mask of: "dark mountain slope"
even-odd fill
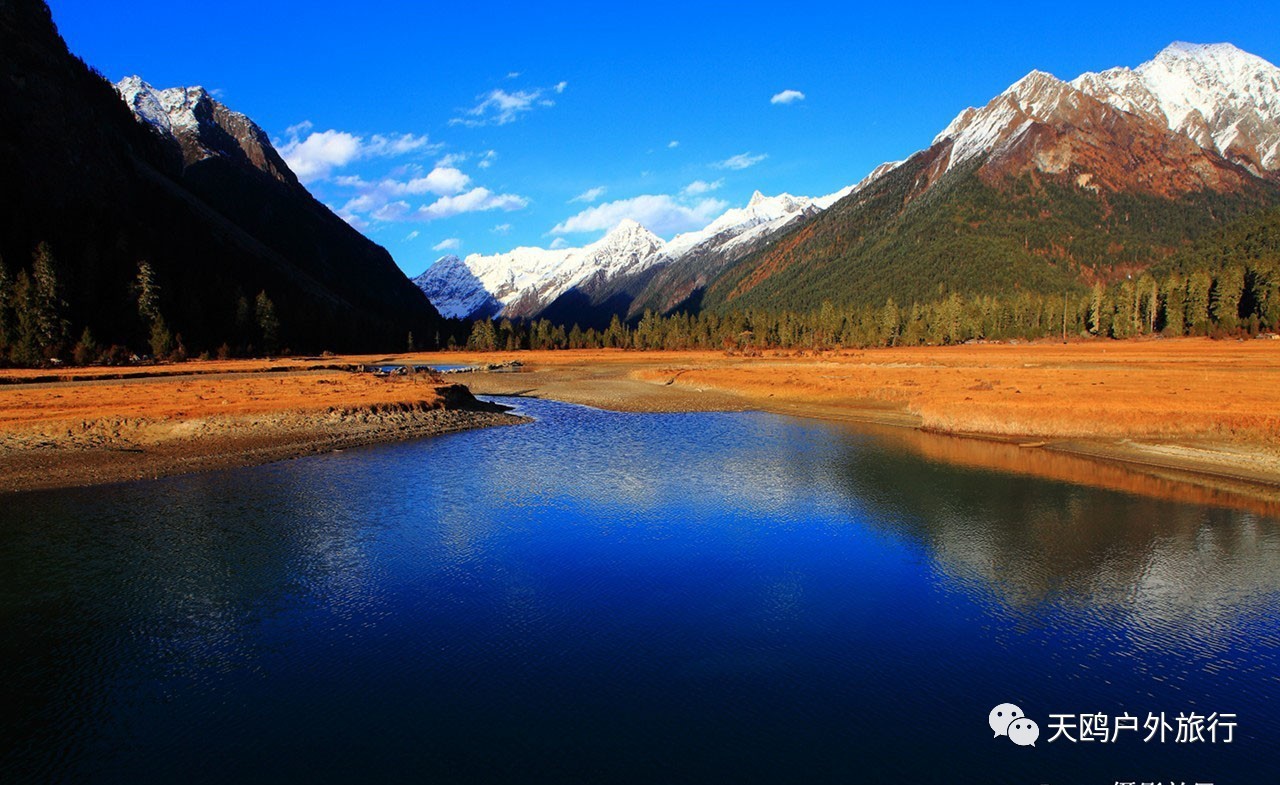
[[[159,311],[192,351],[261,342],[262,336],[242,308],[264,290],[273,301],[281,324],[279,342],[296,350],[368,350],[400,348],[411,330],[422,344],[430,342],[443,322],[427,300],[397,269],[388,254],[328,211],[301,188],[257,127],[237,128],[231,117],[213,117],[207,146],[218,154],[192,161],[179,146],[136,119],[110,84],[66,49],[43,2],[35,0],[0,0],[0,200],[7,206],[0,219],[0,251],[12,277],[29,266],[36,245],[47,242],[54,258],[63,315],[72,336],[89,326],[100,342],[145,346],[149,327],[138,313],[134,283],[141,260],[151,264],[160,290]],[[257,155],[235,136],[262,135]]]

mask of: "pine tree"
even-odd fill
[[[1198,270],[1189,276],[1187,284],[1186,307],[1186,319],[1189,325],[1191,334],[1198,335],[1207,335],[1210,327],[1210,311],[1212,280],[1208,272],[1204,270]]]
[[[86,325],[79,340],[73,349],[73,363],[81,366],[88,365],[96,361],[101,353],[101,349],[91,332],[90,328]]]
[[[9,352],[10,361],[16,365],[29,366],[39,365],[45,359],[40,350],[39,330],[33,282],[25,269],[18,273],[14,286],[12,300],[15,321],[14,336]]]
[[[264,290],[259,293],[255,301],[255,315],[262,339],[262,348],[265,353],[271,354],[279,350],[280,328],[280,323],[273,303]]]
[[[160,288],[156,282],[153,269],[148,261],[143,260],[138,263],[138,272],[135,278],[134,288],[137,298],[137,311],[146,324],[151,325],[160,317],[159,303]]]
[[[883,345],[892,347],[896,345],[899,333],[899,309],[891,296],[886,302],[880,313],[879,324],[879,340]]]
[[[14,339],[13,310],[13,292],[14,284],[4,260],[0,256],[0,358],[7,357],[10,345]]]
[[[1245,286],[1245,269],[1238,265],[1231,265],[1220,271],[1214,283],[1212,294],[1211,314],[1215,323],[1225,330],[1234,331],[1239,325],[1239,309]]]
[[[149,342],[152,358],[156,360],[168,359],[175,349],[175,341],[163,317],[158,315],[151,323]]]
[[[1107,307],[1105,286],[1099,282],[1093,287],[1089,313],[1089,332],[1094,335],[1106,335],[1106,313]]]
[[[47,243],[41,242],[37,247],[33,260],[32,270],[33,302],[35,326],[41,359],[57,356],[66,340],[69,326],[64,316],[66,305],[61,299],[55,259]]]

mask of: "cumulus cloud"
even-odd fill
[[[327,177],[333,169],[345,166],[360,157],[361,139],[353,134],[332,130],[310,133],[305,139],[293,138],[279,148],[279,152],[295,175],[302,181],[306,182]]]
[[[332,129],[318,132],[312,131],[313,125],[310,121],[304,121],[286,128],[287,140],[276,145],[279,152],[294,173],[304,182],[326,179],[336,170],[362,159],[381,157],[393,157],[432,148],[427,136],[410,134],[374,135],[368,138],[347,132]]]
[[[768,155],[764,154],[754,155],[749,152],[732,156],[722,161],[712,164],[715,168],[733,170],[744,170],[766,159]]]
[[[551,230],[553,234],[563,234],[593,232],[611,229],[624,219],[633,219],[661,236],[703,227],[728,207],[727,202],[709,198],[690,203],[683,203],[667,194],[643,195],[627,199],[609,202],[586,209],[558,224]]]
[[[527,206],[528,200],[518,195],[494,193],[488,189],[471,187],[471,177],[454,167],[438,166],[426,174],[405,180],[387,178],[374,182],[355,176],[334,177],[333,184],[351,189],[355,192],[336,212],[350,222],[360,221],[362,229],[372,222],[427,221],[450,217],[464,213],[497,209],[514,210]],[[422,203],[421,197],[438,197],[433,201]]]
[[[681,195],[686,196],[697,196],[717,190],[722,187],[724,183],[724,179],[721,179],[711,182],[700,180],[696,180],[690,183],[681,190]]]
[[[459,238],[447,238],[432,246],[433,250],[437,251],[454,250],[460,249],[461,242]]]
[[[488,211],[497,209],[507,211],[522,209],[528,205],[528,200],[518,195],[495,193],[484,187],[478,187],[455,196],[442,196],[433,203],[419,207],[415,214],[416,219],[428,221],[452,217],[464,213]]]
[[[680,142],[677,140],[671,140],[667,145],[668,149],[674,149],[680,146]]]
[[[792,89],[786,89],[772,96],[769,103],[776,105],[785,105],[805,100],[806,96],[803,92]]]
[[[605,186],[598,186],[589,189],[569,200],[569,203],[579,202],[588,203],[592,203],[598,200],[607,190]]]
[[[496,88],[477,97],[478,102],[474,107],[464,110],[461,115],[450,120],[449,124],[470,127],[478,127],[492,125],[504,125],[514,122],[525,114],[539,107],[551,107],[555,105],[555,101],[546,96],[550,93],[561,95],[567,87],[567,82],[562,81],[550,88],[539,88],[507,91],[501,88]]]

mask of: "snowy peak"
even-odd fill
[[[265,132],[245,115],[228,109],[201,86],[156,89],[137,75],[126,77],[115,85],[116,91],[137,118],[177,144],[182,150],[184,163],[187,167],[214,156],[241,161],[287,184],[297,185],[296,178],[271,144]]]
[[[649,251],[660,250],[664,244],[661,239],[636,221],[628,218],[621,221],[600,240],[595,245],[606,248],[625,249],[641,249]]]
[[[1055,124],[1079,128],[1098,116],[1095,102],[1154,123],[1242,165],[1257,174],[1280,169],[1280,69],[1258,57],[1229,44],[1193,44],[1178,41],[1162,50],[1154,59],[1133,69],[1122,67],[1082,75],[1068,83],[1042,71],[1032,71],[981,108],[964,109],[934,140],[935,144],[951,139],[952,147],[947,168],[998,149],[1018,137],[1032,123]]]
[[[985,107],[964,109],[934,140],[935,145],[949,139],[953,143],[946,169],[950,169],[982,154],[996,151],[1005,143],[1016,138],[1033,123],[1066,123],[1076,121],[1091,101],[1080,91],[1050,74],[1040,71],[1032,71],[994,98]]]
[[[495,315],[502,305],[493,298],[481,282],[457,255],[447,255],[439,259],[413,281],[429,298],[444,318],[463,318]]]
[[[1096,74],[1084,74],[1073,83],[1095,97],[1122,110],[1153,119],[1173,131],[1258,173],[1280,169],[1280,69],[1263,59],[1227,43],[1201,44],[1175,42],[1135,69],[1115,68]]]
[[[756,191],[745,207],[729,209],[702,230],[679,235],[668,243],[633,219],[624,219],[597,241],[581,247],[557,249],[521,248],[495,255],[472,254],[461,260],[453,256],[443,257],[415,281],[442,314],[457,318],[475,318],[487,309],[514,317],[533,318],[570,290],[601,290],[618,281],[631,280],[652,269],[697,254],[729,253],[750,248],[750,244],[789,225],[792,221],[813,214],[851,191],[851,187],[818,199],[781,194],[770,197]]]

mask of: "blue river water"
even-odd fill
[[[1275,783],[1280,724],[1280,521],[1268,513],[1167,499],[937,460],[874,433],[843,426],[755,413],[624,414],[544,401],[519,402],[535,423],[147,482],[0,497],[0,649],[5,709],[0,714],[0,779],[6,782],[843,783],[999,783],[1107,785],[1117,782]],[[1163,743],[1141,730],[1108,741],[1050,740],[1053,715],[1164,716],[1172,729]],[[1034,748],[993,736],[987,713],[1005,701],[1016,704],[1041,728]],[[1178,714],[1216,717],[1218,741],[1176,742]]]

